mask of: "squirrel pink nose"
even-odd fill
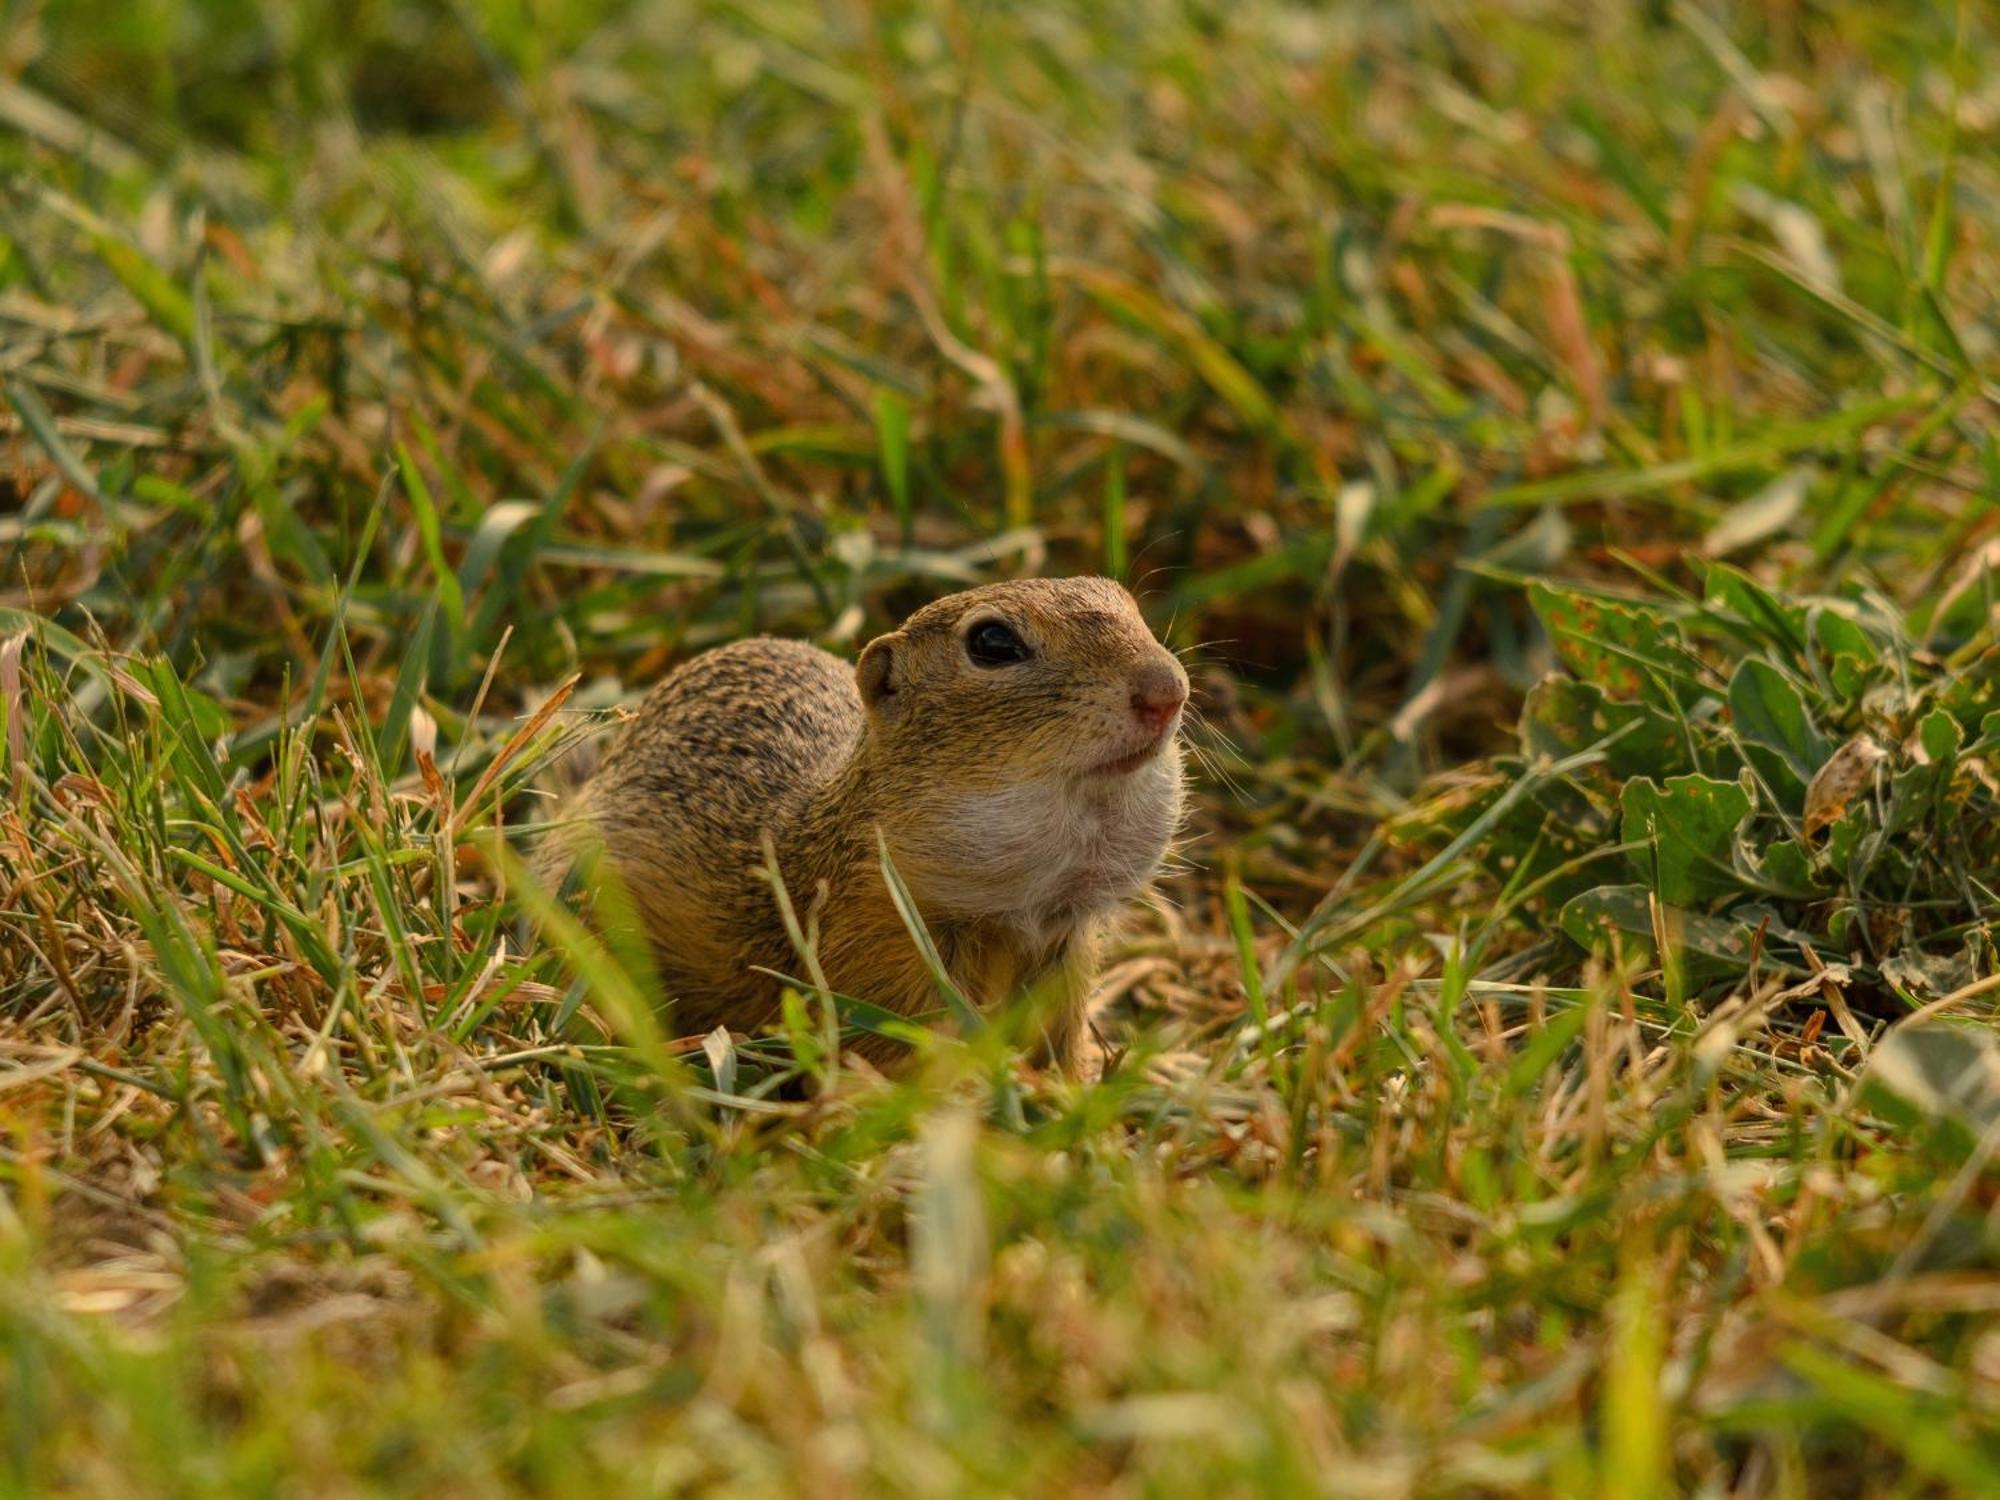
[[[1146,727],[1155,732],[1165,729],[1186,701],[1188,694],[1186,678],[1176,662],[1164,661],[1148,664],[1133,677],[1130,702],[1134,713]]]

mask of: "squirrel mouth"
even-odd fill
[[[1153,759],[1172,736],[1172,730],[1162,731],[1134,751],[1091,767],[1091,775],[1119,776],[1131,773]]]

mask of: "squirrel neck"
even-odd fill
[[[792,898],[802,913],[813,899],[846,904],[862,898],[871,886],[881,886],[880,876],[865,877],[879,862],[878,830],[889,811],[882,765],[872,737],[863,732],[843,761],[804,795],[778,833],[777,843],[782,867]]]
[[[780,850],[790,893],[802,910],[824,888],[827,902],[872,913],[865,926],[883,930],[889,942],[907,941],[881,868],[883,846],[921,913],[926,927],[960,984],[982,988],[981,976],[988,976],[1004,990],[1059,957],[1083,923],[1083,912],[1022,910],[998,893],[1012,882],[1003,875],[992,892],[983,889],[988,859],[963,824],[964,809],[912,785],[907,751],[893,750],[865,731],[844,762],[809,794]]]

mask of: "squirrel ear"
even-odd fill
[[[878,713],[892,712],[903,677],[900,649],[908,639],[899,631],[875,639],[864,649],[856,665],[857,684],[865,707]]]

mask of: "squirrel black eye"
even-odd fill
[[[966,639],[966,652],[971,662],[979,667],[992,668],[1018,663],[1029,659],[1032,653],[1016,632],[1002,621],[990,620],[973,627]]]

